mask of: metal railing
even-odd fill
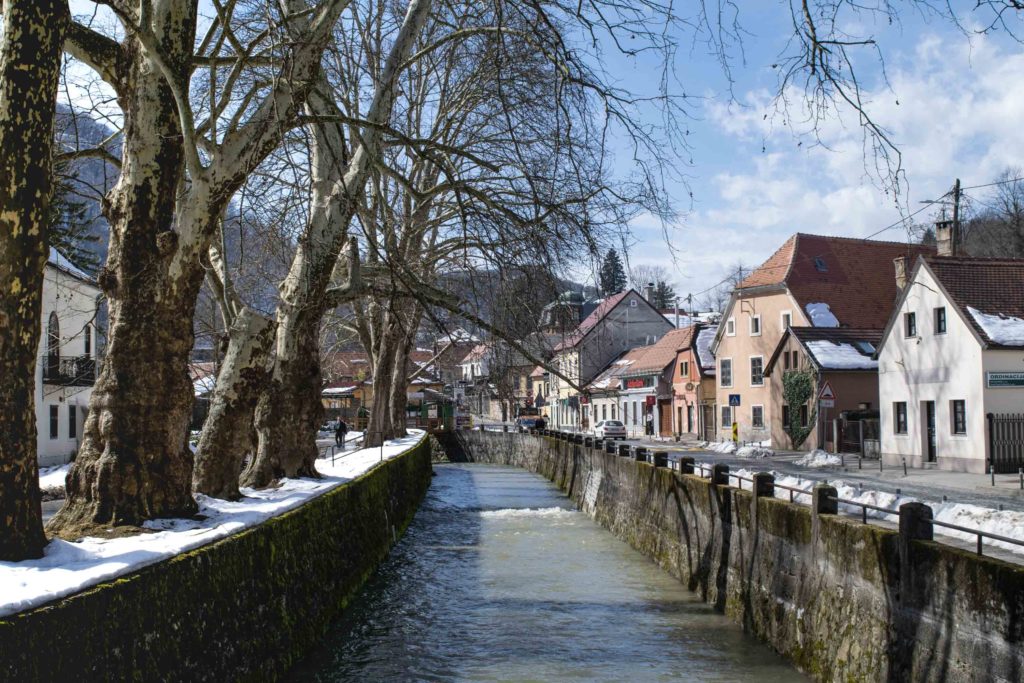
[[[934,519],[921,520],[926,521],[932,525],[955,530],[964,533],[972,534],[976,536],[976,551],[978,555],[983,555],[983,538],[988,538],[997,541],[1019,546],[1024,546],[1024,541],[977,529],[970,528]]]
[[[60,386],[90,386],[94,384],[100,368],[100,362],[89,355],[75,356],[66,356],[44,355],[41,360],[43,369],[43,383]]]

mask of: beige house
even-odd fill
[[[712,350],[717,364],[718,439],[731,439],[734,422],[740,441],[771,441],[772,420],[782,420],[782,406],[773,400],[771,389],[764,375],[765,365],[778,346],[786,329],[795,326],[884,329],[898,294],[892,268],[893,259],[902,256],[913,257],[934,251],[932,247],[797,233],[735,288],[717,330]]]

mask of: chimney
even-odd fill
[[[644,288],[643,295],[646,300],[653,305],[653,297],[655,289],[655,283],[649,282]]]
[[[954,256],[956,253],[956,248],[954,240],[953,221],[942,221],[936,223],[936,231],[937,253],[940,256]]]
[[[893,260],[895,268],[895,276],[898,292],[899,293],[903,291],[907,284],[907,256],[899,256]]]

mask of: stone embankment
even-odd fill
[[[652,465],[576,443],[571,437],[473,431],[450,435],[445,444],[451,459],[518,466],[543,475],[559,486],[590,516],[700,594],[708,602],[793,661],[801,669],[822,681],[1024,681],[1024,568],[924,539],[931,526],[920,523],[921,509],[907,508],[901,518],[901,532],[837,515],[827,495],[818,495],[810,508],[772,497],[771,478],[756,482],[752,492]]]
[[[425,437],[409,451],[384,461],[364,474],[291,511],[238,534],[40,608],[0,618],[0,681],[191,681],[274,680],[318,642],[411,522],[432,478],[430,442]]]

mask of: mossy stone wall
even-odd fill
[[[276,679],[314,646],[407,528],[431,482],[430,444],[425,437],[414,448],[296,509],[243,532],[51,604],[0,619],[0,681],[215,681]]]
[[[1024,567],[932,542],[902,541],[897,531],[844,517],[812,514],[809,507],[773,498],[755,498],[752,493],[591,449],[554,438],[491,432],[462,432],[456,451],[466,460],[524,467],[551,479],[598,522],[665,569],[705,599],[817,679],[824,681],[1024,681]]]

